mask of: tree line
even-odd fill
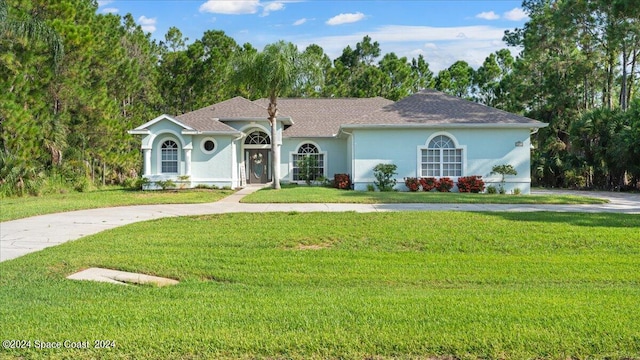
[[[176,27],[169,28],[162,41],[156,41],[137,24],[131,15],[98,14],[95,0],[0,0],[0,194],[12,195],[71,185],[80,190],[99,183],[119,184],[138,176],[141,166],[139,140],[125,132],[163,113],[178,115],[239,95],[251,99],[269,97],[269,92],[255,83],[238,81],[234,74],[239,59],[253,58],[262,51],[247,43],[241,45],[222,31],[209,30],[192,42]],[[640,180],[640,100],[637,90],[640,73],[637,63],[640,46],[640,9],[630,0],[524,0],[523,7],[531,17],[523,28],[506,31],[504,40],[512,49],[503,49],[489,55],[477,70],[461,59],[435,75],[422,55],[411,59],[391,53],[383,54],[378,42],[366,36],[332,61],[318,44],[295,50],[309,68],[308,76],[299,76],[281,96],[296,97],[384,97],[395,101],[425,88],[432,88],[551,124],[533,136],[532,174],[534,185],[561,187],[583,187],[609,189],[633,188]]]

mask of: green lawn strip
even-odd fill
[[[165,204],[194,203],[205,203],[217,201],[231,194],[233,190],[214,190],[200,189],[172,191],[134,191],[118,188],[106,189],[87,192],[73,192],[62,194],[49,194],[36,197],[14,197],[1,199],[0,214],[0,221],[5,221],[45,214],[78,210],[108,207],[132,205]]]
[[[245,197],[240,201],[246,203],[362,203],[367,204],[390,203],[458,203],[481,204],[599,204],[608,203],[606,199],[583,196],[569,195],[509,195],[487,194],[426,192],[375,192],[349,191],[323,187],[315,187],[291,185],[286,185],[280,190],[274,190],[267,187]]]
[[[128,225],[5,262],[0,263],[0,338],[51,342],[114,340],[116,349],[0,350],[0,358],[370,358],[453,356],[460,358],[639,358],[640,352],[640,217],[621,214],[519,213],[292,213],[232,214],[164,219]],[[92,265],[175,278],[182,282],[175,287],[123,286],[66,280],[65,276]]]

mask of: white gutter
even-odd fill
[[[489,124],[450,123],[434,123],[432,124],[353,124],[341,125],[341,130],[346,129],[380,129],[403,128],[411,129],[422,128],[499,128],[537,128],[548,127],[547,123],[534,124],[530,123],[502,124],[495,123]]]

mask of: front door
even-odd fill
[[[270,152],[269,149],[249,149],[245,151],[245,159],[247,166],[247,184],[263,184],[269,182],[269,156]]]

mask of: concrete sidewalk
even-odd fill
[[[634,194],[575,192],[570,193],[607,198],[611,203],[596,205],[544,205],[482,204],[304,204],[244,204],[238,202],[242,197],[260,189],[258,187],[247,187],[217,202],[205,204],[161,205],[146,205],[93,209],[45,215],[0,223],[0,261],[8,260],[55,245],[113,228],[137,222],[168,217],[243,212],[287,212],[291,211],[306,212],[373,212],[396,211],[451,211],[530,212],[539,211],[596,213],[601,212],[610,212],[634,214],[640,214],[640,195]]]

